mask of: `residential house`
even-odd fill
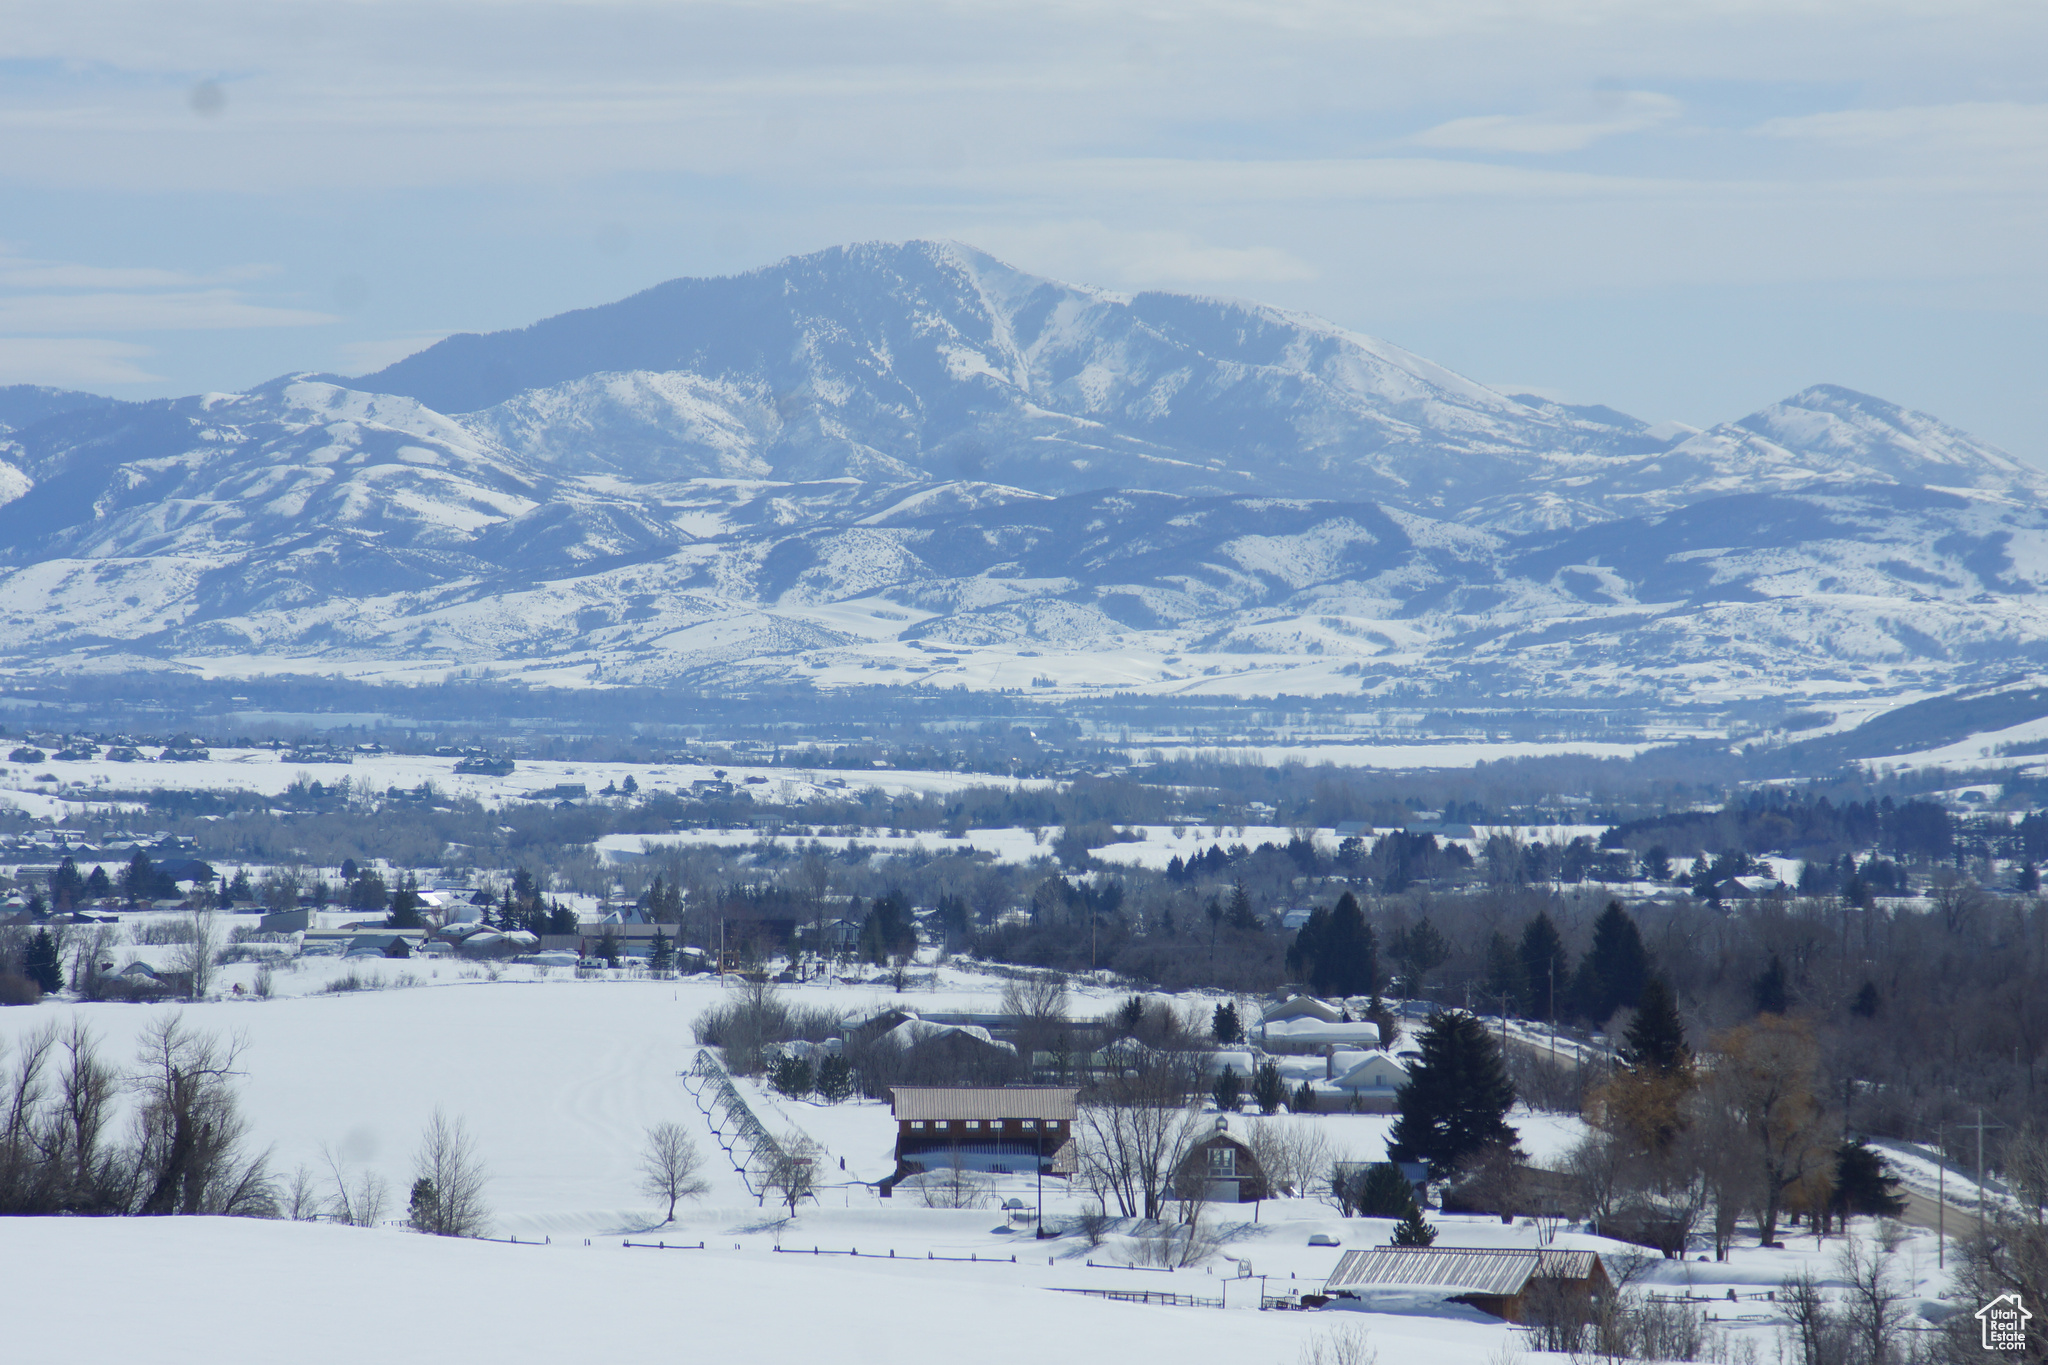
[[[1408,1070],[1399,1059],[1382,1050],[1359,1052],[1333,1049],[1326,1057],[1326,1086],[1337,1091],[1348,1106],[1370,1113],[1394,1113],[1398,1090],[1408,1080]]]
[[[1331,1047],[1377,1050],[1382,1043],[1378,1026],[1370,1022],[1328,1022],[1310,1015],[1299,1015],[1294,1017],[1267,1021],[1261,1025],[1261,1044],[1268,1053],[1286,1054],[1322,1053]]]
[[[1262,1010],[1261,1023],[1266,1024],[1304,1018],[1309,1018],[1325,1023],[1338,1023],[1343,1017],[1343,1010],[1339,1007],[1309,996],[1296,995]]]

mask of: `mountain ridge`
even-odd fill
[[[1675,695],[1973,680],[1983,670],[2048,656],[2048,475],[1933,418],[1839,386],[1819,385],[1707,431],[1657,431],[1622,412],[1499,393],[1374,338],[1280,308],[1156,292],[1125,295],[1038,279],[956,243],[843,247],[716,281],[677,281],[507,333],[451,338],[361,380],[286,375],[245,392],[124,404],[25,394],[50,409],[0,440],[0,667],[137,655],[412,674],[487,661],[557,682],[793,680],[845,686],[903,672],[938,685],[1336,691],[1481,674],[1505,694],[1649,687]]]

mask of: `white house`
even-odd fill
[[[1325,1086],[1370,1112],[1392,1112],[1399,1088],[1408,1080],[1408,1072],[1399,1060],[1381,1050],[1366,1054],[1346,1069],[1339,1071],[1334,1069]]]
[[[1341,1020],[1343,1013],[1341,1008],[1312,997],[1296,995],[1263,1010],[1260,1018],[1263,1024],[1306,1018],[1326,1023],[1335,1023]]]
[[[1320,1051],[1332,1047],[1377,1050],[1381,1044],[1379,1027],[1371,1022],[1328,1022],[1316,1017],[1304,1015],[1265,1023],[1262,1028],[1262,1043],[1268,1052],[1288,1052]]]

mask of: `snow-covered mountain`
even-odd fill
[[[959,245],[913,243],[836,249],[725,280],[683,280],[505,334],[456,336],[362,380],[291,376],[243,393],[129,405],[52,391],[0,390],[0,586],[0,656],[11,662],[137,657],[399,673],[496,666],[554,680],[929,679],[981,687],[1083,684],[1224,691],[1317,691],[1466,674],[1508,691],[1781,689],[1894,676],[1956,678],[2040,657],[2048,640],[2048,475],[1919,413],[1822,385],[1726,426],[1665,436],[1626,414],[1498,393],[1375,339],[1268,307],[1165,294],[1118,295],[1039,280]]]

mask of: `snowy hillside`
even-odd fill
[[[505,334],[454,337],[360,381],[287,376],[244,393],[125,405],[47,390],[1,391],[0,635],[9,667],[107,667],[161,659],[217,671],[315,670],[418,678],[482,666],[546,682],[928,681],[947,686],[1324,693],[1464,676],[1498,692],[1783,690],[1967,683],[2048,654],[2046,475],[1927,416],[1826,385],[1709,431],[1662,434],[1619,412],[1497,393],[1385,343],[1279,309],[1164,294],[1121,296],[1032,277],[959,245],[916,243],[835,249],[729,279],[681,281]]]

